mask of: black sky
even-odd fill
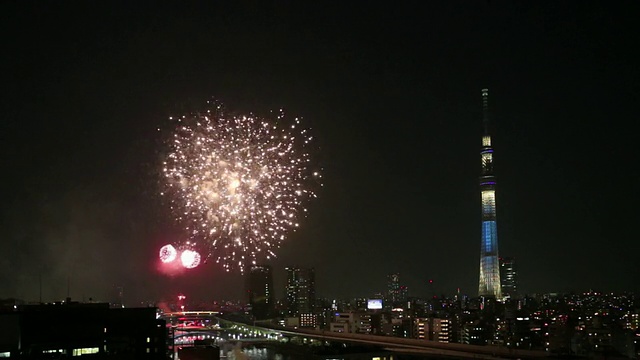
[[[181,278],[163,278],[154,269],[155,253],[173,231],[156,195],[160,149],[157,130],[175,110],[216,96],[238,110],[259,111],[283,107],[290,113],[304,116],[320,142],[316,159],[324,168],[324,185],[299,231],[291,235],[274,262],[277,290],[282,292],[285,265],[315,266],[319,294],[332,297],[368,296],[384,288],[386,273],[399,272],[412,295],[430,295],[432,291],[451,293],[458,287],[472,296],[477,290],[480,233],[479,158],[481,127],[480,88],[489,87],[494,119],[495,170],[498,177],[498,218],[500,254],[517,258],[522,290],[527,293],[572,290],[639,291],[639,159],[637,123],[640,116],[638,1],[598,2],[429,1],[420,5],[361,2],[334,4],[299,2],[59,2],[4,1],[0,6],[0,25],[2,81],[0,147],[2,166],[0,242],[0,297],[38,298],[38,278],[42,277],[44,301],[64,297],[69,283],[71,297],[108,298],[112,285],[123,285],[129,301],[167,297],[179,290],[200,298],[240,298],[241,278],[208,264]]]

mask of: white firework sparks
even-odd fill
[[[177,126],[168,142],[169,151],[163,164],[164,182],[163,195],[168,197],[176,220],[188,234],[188,248],[197,250],[207,258],[212,258],[229,270],[237,267],[242,271],[245,265],[275,256],[274,250],[278,248],[289,232],[299,226],[299,221],[306,211],[304,204],[307,199],[315,196],[312,185],[319,182],[320,174],[310,168],[310,155],[305,150],[313,140],[308,130],[301,127],[299,117],[287,123],[281,110],[274,120],[250,115],[231,115],[224,112],[220,104],[211,102],[211,109],[201,113],[186,115],[176,119]]]
[[[160,259],[163,263],[169,263],[176,259],[177,255],[177,251],[176,250],[172,245],[169,244],[164,246],[160,249],[159,255]]]
[[[181,262],[184,268],[191,269],[197,267],[200,263],[201,259],[201,255],[197,252],[192,250],[187,249],[182,252],[181,257]]]

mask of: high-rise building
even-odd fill
[[[398,301],[401,303],[403,307],[407,305],[406,304],[409,294],[408,289],[408,287],[404,285],[401,285],[399,291],[399,297]]]
[[[502,295],[506,298],[506,297],[513,298],[517,298],[517,276],[516,263],[514,258],[510,257],[500,257],[500,274]]]
[[[286,267],[287,277],[286,292],[287,308],[289,315],[296,316],[303,314],[313,314],[316,300],[315,291],[315,272],[313,268]]]
[[[252,265],[247,275],[247,284],[246,288],[248,300],[252,310],[252,313],[256,319],[266,319],[270,318],[274,315],[275,303],[273,287],[273,277],[271,267],[267,265]]]
[[[400,293],[400,276],[398,273],[395,273],[387,275],[387,302],[389,306],[393,306],[393,304],[399,302],[401,294]]]
[[[496,179],[494,175],[493,164],[493,154],[492,141],[489,126],[488,89],[482,89],[484,133],[482,137],[481,160],[481,175],[479,181],[481,193],[482,215],[480,260],[479,279],[479,296],[494,297],[497,299],[501,299],[501,287],[499,265],[496,211]]]

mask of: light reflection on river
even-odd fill
[[[241,353],[238,349],[233,349],[226,352],[223,349],[221,359],[234,360],[310,360],[309,355],[290,355],[292,354],[286,355],[278,352],[278,351],[270,349],[249,347],[250,348],[243,348]],[[355,354],[316,356],[311,359],[324,360],[408,360],[417,360],[421,357],[405,356],[400,356],[387,353],[382,354]]]

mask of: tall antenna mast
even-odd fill
[[[482,99],[483,113],[483,117],[484,135],[488,135],[490,134],[489,123],[489,112],[488,99],[489,91],[487,88],[483,89],[482,90]]]

